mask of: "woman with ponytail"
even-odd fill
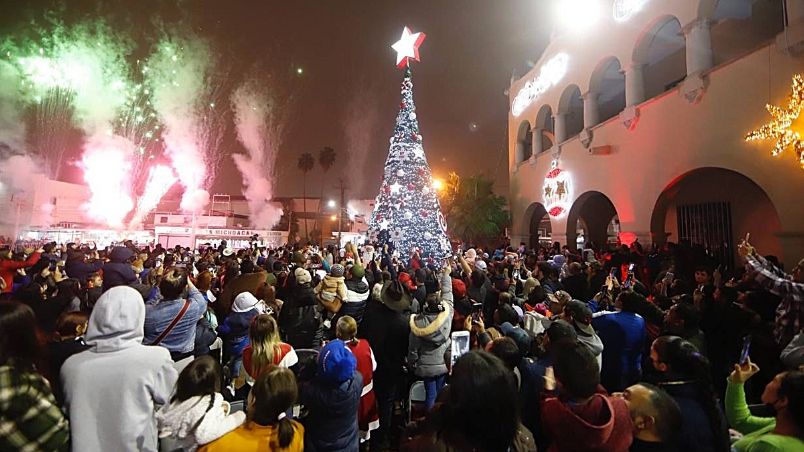
[[[683,414],[682,428],[677,437],[678,450],[716,452],[729,451],[729,438],[727,425],[712,384],[709,362],[693,344],[677,336],[661,336],[652,343],[650,357],[654,367],[660,374],[657,385],[668,393],[678,404]]]
[[[298,422],[287,417],[287,413],[296,402],[298,394],[298,390],[294,373],[288,369],[271,366],[255,382],[249,397],[248,412],[248,422],[214,442],[202,448],[200,452],[226,452],[230,451],[247,452],[263,452],[267,451],[300,452],[304,451],[304,427]]]
[[[195,451],[198,447],[218,439],[244,423],[246,416],[243,412],[232,413],[229,405],[220,392],[222,377],[220,365],[210,356],[206,355],[195,359],[183,369],[178,378],[175,392],[168,405],[164,406],[157,414],[157,419],[160,438],[169,438],[176,441],[176,448],[180,447],[189,452]]]

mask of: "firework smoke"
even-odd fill
[[[162,40],[148,63],[147,78],[152,91],[153,106],[164,126],[162,133],[166,154],[170,159],[185,190],[181,204],[183,210],[198,212],[209,203],[209,195],[206,190],[212,183],[220,158],[220,146],[225,128],[223,118],[216,108],[215,100],[221,95],[221,80],[216,79],[216,61],[206,42],[195,36],[180,39],[167,37]]]
[[[377,109],[377,89],[368,82],[360,88],[355,89],[346,108],[343,125],[344,134],[349,157],[349,166],[358,169],[356,174],[361,175],[366,174],[366,166],[369,161],[368,157],[372,154],[373,139],[379,123],[379,113]],[[354,193],[363,193],[370,192],[380,181],[370,181],[364,176],[358,176],[355,181],[356,185],[354,189]]]
[[[0,61],[0,147],[6,147],[12,150],[19,152],[24,149],[25,130],[24,123],[20,114],[22,107],[20,87],[21,82],[20,75],[15,67],[4,61]]]
[[[276,99],[269,95],[263,85],[253,80],[242,85],[233,93],[231,101],[234,112],[235,125],[238,138],[246,150],[248,155],[234,154],[233,159],[243,178],[244,193],[249,205],[252,227],[270,229],[278,222],[283,212],[272,203],[275,165],[285,123],[279,120]]]

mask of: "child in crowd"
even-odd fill
[[[316,296],[324,309],[324,319],[323,323],[326,330],[331,327],[331,321],[335,314],[339,311],[342,304],[347,296],[347,292],[344,275],[345,269],[343,265],[335,264],[330,268],[330,272],[325,276],[315,289]]]
[[[160,438],[170,438],[176,442],[171,450],[180,447],[185,451],[192,452],[202,445],[212,442],[238,427],[245,421],[246,415],[242,412],[232,413],[229,403],[225,401],[221,393],[221,367],[211,356],[202,356],[191,362],[179,375],[175,392],[168,405],[161,408],[157,414]]]

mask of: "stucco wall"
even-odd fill
[[[677,179],[698,168],[710,167],[727,169],[746,176],[765,192],[778,213],[779,224],[764,222],[765,212],[756,212],[745,218],[734,218],[734,222],[752,230],[752,237],[770,250],[777,249],[784,260],[793,261],[804,255],[804,212],[800,198],[804,190],[804,174],[791,151],[775,159],[770,153],[773,143],[745,143],[743,136],[768,121],[765,103],[783,104],[789,94],[792,75],[804,69],[804,59],[783,54],[772,42],[735,60],[718,66],[705,74],[706,91],[698,104],[689,103],[676,88],[638,105],[639,121],[634,130],[627,130],[618,116],[592,128],[593,138],[591,147],[612,146],[609,155],[591,155],[576,136],[560,145],[560,167],[572,173],[574,198],[588,191],[599,191],[612,200],[624,230],[643,236],[650,234],[652,212],[661,193]],[[515,160],[516,132],[523,118],[533,121],[540,107],[546,103],[556,105],[563,88],[574,83],[584,92],[596,64],[609,54],[617,55],[625,67],[630,60],[640,30],[650,26],[647,18],[640,26],[624,27],[607,34],[606,51],[592,46],[571,48],[570,71],[564,79],[518,117],[509,116],[509,156],[514,240],[527,239],[529,220],[524,211],[534,202],[541,202],[541,187],[553,156],[550,152],[541,153],[532,160],[517,164]],[[692,7],[694,1],[672,2],[675,10],[663,12],[678,17],[682,26],[696,18],[697,9]],[[735,197],[734,211],[751,209],[750,199]],[[554,233],[567,230],[566,218],[551,220]],[[562,42],[553,42],[545,54],[546,59],[563,47]],[[530,74],[510,88],[513,97]],[[663,13],[654,8],[651,17],[661,17]]]

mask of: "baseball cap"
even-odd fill
[[[595,333],[591,325],[591,320],[593,315],[591,310],[586,303],[578,300],[572,300],[565,306],[564,310],[572,316],[575,328],[587,335],[594,335]]]
[[[504,322],[500,327],[501,332],[507,337],[512,338],[516,343],[522,355],[527,355],[531,348],[532,339],[528,333],[524,329],[515,327],[510,322]]]
[[[487,269],[487,265],[485,261],[481,260],[477,260],[475,263],[475,268],[482,271],[486,271]]]

